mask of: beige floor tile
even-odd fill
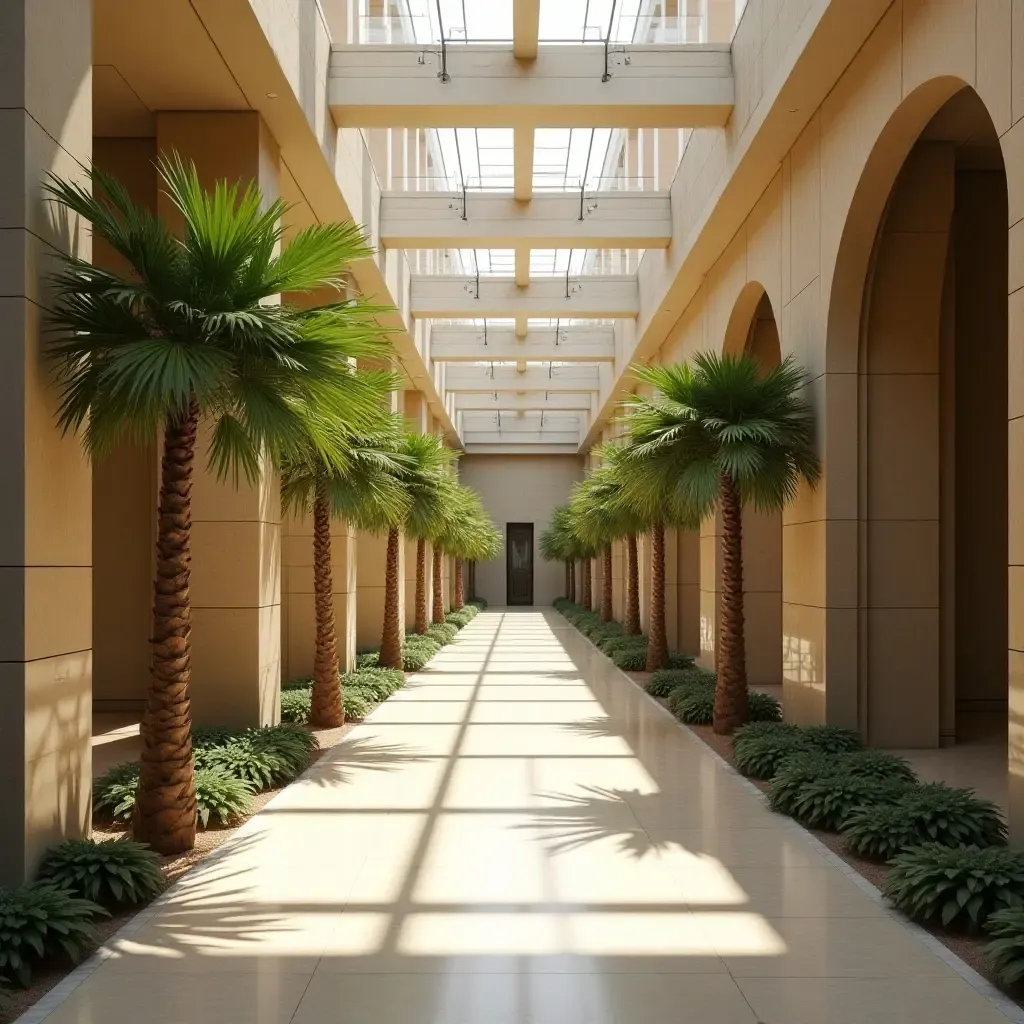
[[[994,1006],[982,998],[959,977],[930,978],[794,979],[740,978],[737,984],[762,1024],[915,1024],[1006,1024],[1007,1018]]]
[[[737,828],[708,822],[704,827],[665,829],[647,828],[647,832],[652,843],[667,861],[683,868],[689,867],[695,857],[713,857],[727,867],[754,867],[782,865],[793,868],[819,868],[828,863],[819,852],[801,837],[791,831],[778,826],[772,827]]]
[[[493,700],[473,702],[469,721],[474,725],[485,724],[520,723],[562,725],[572,728],[583,728],[592,723],[599,723],[599,728],[608,729],[613,723],[604,713],[602,705],[595,699],[583,699],[563,702],[550,700],[533,702],[519,701],[504,702]]]
[[[876,978],[955,977],[954,972],[935,956],[902,924],[892,918],[761,918],[777,937],[777,944],[765,944],[764,950],[744,948],[742,929],[737,927],[737,915],[731,912],[698,913],[703,927],[735,977],[811,978],[836,978],[869,977]]]
[[[169,1024],[289,1024],[310,981],[308,976],[279,973],[272,968],[262,973],[247,972],[234,974],[226,971],[195,974],[184,980],[180,974],[161,970],[115,975],[104,966],[99,969],[46,1019],[47,1024],[136,1024],[141,1021]]]

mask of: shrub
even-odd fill
[[[784,761],[798,753],[811,752],[838,754],[862,750],[862,741],[854,731],[833,726],[800,727],[780,723],[773,728],[752,731],[748,725],[737,731],[733,742],[734,760],[739,772],[753,778],[772,779]]]
[[[222,825],[229,825],[238,818],[246,816],[252,811],[253,786],[242,779],[235,778],[220,770],[209,768],[196,770],[194,776],[195,782],[198,822],[203,829],[208,828],[211,817]]]
[[[318,748],[318,742],[312,734],[291,724],[283,724],[235,732],[228,730],[202,730],[194,743],[197,768],[210,768],[223,771],[250,783],[257,790],[290,782],[308,767],[310,752]]]
[[[715,684],[715,673],[702,669],[690,668],[692,669],[664,669],[654,672],[644,687],[647,693],[657,697],[669,697],[673,692],[681,687],[687,686],[693,688],[709,687],[713,688]]]
[[[30,984],[32,967],[40,961],[63,953],[76,962],[93,941],[94,935],[92,924],[94,918],[108,915],[102,907],[90,901],[76,897],[69,892],[50,883],[38,883],[14,888],[0,887],[0,977],[7,978],[25,987]]]
[[[764,737],[777,737],[796,734],[801,731],[799,726],[789,723],[747,723],[739,727],[732,736],[733,749],[741,748],[755,740],[759,740]]]
[[[363,720],[370,711],[374,701],[366,691],[357,687],[344,687],[342,693],[344,713],[346,720],[355,721]]]
[[[846,771],[855,776],[882,781],[891,780],[900,780],[910,783],[916,783],[916,776],[908,761],[898,756],[878,749],[866,748],[839,755]]]
[[[406,641],[403,647],[403,666],[405,671],[410,672],[420,671],[434,655],[442,648],[437,642],[428,637],[413,634],[406,637]]]
[[[692,668],[696,665],[694,656],[675,652],[669,652],[668,661],[668,669],[672,669],[679,670]]]
[[[646,653],[648,646],[648,638],[643,635],[633,635],[621,633],[611,636],[602,643],[602,650],[611,657],[619,651],[626,650],[639,649]]]
[[[947,847],[936,843],[930,843],[905,851],[893,860],[883,886],[883,893],[894,906],[913,920],[923,923],[940,923],[944,926],[975,932],[982,927],[993,913],[1024,905],[1024,855],[999,847],[982,848],[974,846]]]
[[[49,848],[43,856],[38,873],[39,880],[51,882],[76,897],[106,906],[143,903],[157,895],[164,886],[164,876],[160,868],[158,855],[144,844],[123,840],[100,842],[89,839],[69,839]]]
[[[281,684],[281,693],[296,691],[309,690],[313,684],[313,677],[310,675],[296,677]]]
[[[444,623],[437,623],[430,625],[424,635],[433,640],[441,646],[448,645],[454,641],[459,631],[457,626],[449,620]]]
[[[836,831],[841,827],[854,809],[866,805],[892,802],[904,794],[912,784],[903,779],[886,779],[868,778],[849,773],[841,761],[817,752],[786,761],[773,779],[769,793],[769,804],[774,811],[789,815],[807,827]]]
[[[281,720],[286,723],[297,724],[308,724],[311,716],[311,689],[297,689],[283,690],[280,699]]]
[[[135,797],[139,776],[139,765],[133,762],[116,765],[93,781],[93,801],[94,811],[102,817],[107,817],[114,821],[125,822],[130,821],[135,803]]]
[[[343,686],[347,688],[355,688],[361,690],[376,702],[383,701],[405,685],[405,675],[401,670],[391,669],[370,668],[368,669],[358,669],[342,677]]]
[[[1018,906],[995,911],[989,917],[984,927],[993,938],[987,945],[985,951],[990,962],[1005,985],[1016,985],[1024,975],[1024,907]]]
[[[356,668],[378,668],[380,655],[379,648],[371,651],[367,651],[357,654],[356,661]]]
[[[843,839],[850,852],[871,859],[888,860],[911,848],[931,842],[947,846],[971,845],[981,847],[998,846],[1006,843],[1006,827],[995,804],[977,798],[971,790],[951,788],[939,783],[915,787],[890,806],[860,808],[851,813],[843,829]]]
[[[683,684],[669,698],[670,709],[683,723],[697,725],[709,725],[713,723],[715,696],[715,685],[702,681]],[[759,692],[753,691],[748,694],[748,704],[749,716],[752,721],[776,722],[781,720],[782,714],[781,706],[776,699]]]
[[[646,667],[647,650],[646,645],[642,647],[633,647],[617,650],[611,655],[611,659],[618,668],[624,671],[630,671],[643,672]]]
[[[478,611],[484,611],[488,606],[488,602],[483,598],[478,597],[472,599],[467,602],[467,606],[474,606]]]
[[[445,618],[445,623],[449,625],[454,625],[457,631],[467,626],[474,616],[475,613],[467,611],[465,607],[456,611],[449,612]]]
[[[863,749],[864,744],[859,734],[853,729],[831,725],[817,725],[803,728],[802,735],[810,747],[825,753],[837,754],[855,751]]]

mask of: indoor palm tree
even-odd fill
[[[484,561],[496,556],[501,546],[501,536],[487,514],[478,493],[462,485],[456,485],[449,497],[449,513],[442,528],[435,536],[434,551],[453,557],[455,574],[452,610],[462,609],[465,600],[463,574],[463,562],[468,561]],[[435,598],[435,616],[437,610]]]
[[[400,450],[407,463],[403,483],[410,502],[401,525],[401,532],[417,541],[415,632],[424,634],[428,628],[426,586],[426,544],[441,527],[450,513],[446,498],[455,480],[450,471],[457,456],[455,452],[445,446],[442,437],[411,432],[404,436]],[[388,564],[389,577],[393,572],[393,587],[386,586],[385,601],[385,633],[388,639],[382,641],[381,666],[400,668],[402,631],[398,619],[398,555],[399,531],[389,533]]]
[[[607,450],[604,454],[611,471],[622,484],[610,500],[638,523],[643,523],[651,542],[650,575],[650,605],[648,629],[648,645],[645,670],[651,672],[668,667],[669,655],[666,621],[666,577],[665,534],[666,528],[697,529],[700,523],[700,514],[682,503],[675,492],[665,487],[663,480],[643,481],[643,455],[636,448],[632,435],[625,445]],[[653,485],[662,482],[662,488]]]
[[[550,525],[540,536],[538,540],[539,553],[544,560],[563,562],[565,569],[565,596],[567,600],[575,601],[574,569],[573,564],[573,550],[574,541],[569,506],[560,506],[553,509]]]
[[[311,514],[313,522],[313,547],[314,603],[316,630],[310,724],[323,728],[333,728],[344,724],[343,696],[340,684],[340,669],[334,609],[331,538],[331,519],[340,518],[360,529],[378,533],[402,522],[411,503],[402,481],[406,464],[398,450],[401,443],[401,421],[382,415],[379,428],[361,436],[338,427],[335,457],[328,463],[312,445],[299,452],[286,455],[282,469],[282,503],[285,510],[299,514]],[[382,379],[382,398],[396,381],[379,374]]]
[[[722,356],[706,353],[695,356],[691,364],[638,369],[637,378],[656,389],[652,398],[636,398],[630,403],[632,448],[636,461],[635,488],[643,481],[655,492],[672,494],[679,503],[706,517],[718,506],[721,512],[723,556],[721,613],[717,649],[718,682],[714,714],[714,731],[727,735],[746,720],[747,712],[742,556],[742,509],[748,502],[761,511],[780,510],[794,498],[802,481],[815,486],[821,471],[814,449],[814,419],[812,409],[800,394],[808,378],[790,357],[762,376],[757,362],[748,355]]]
[[[50,317],[56,333],[50,345],[60,394],[58,424],[65,433],[80,431],[89,455],[101,456],[121,440],[161,443],[150,679],[141,735],[140,774],[132,826],[135,837],[165,855],[185,851],[194,845],[196,818],[189,695],[191,647],[190,544],[192,480],[201,423],[209,427],[208,462],[218,477],[257,479],[266,460],[278,463],[285,454],[313,445],[328,462],[334,457],[332,441],[316,424],[344,422],[357,429],[377,413],[380,387],[354,371],[353,358],[387,351],[372,308],[348,301],[306,310],[267,301],[283,292],[310,292],[328,285],[340,288],[347,264],[370,253],[360,229],[350,224],[315,225],[299,232],[282,248],[285,203],[265,201],[254,185],[244,189],[221,182],[206,193],[194,168],[174,155],[159,158],[158,171],[162,186],[183,220],[180,238],[162,220],[134,202],[116,178],[93,168],[89,187],[53,178],[46,188],[55,202],[91,223],[94,237],[103,239],[132,269],[125,277],[61,253]],[[310,408],[323,414],[311,424]]]
[[[574,528],[583,540],[602,551],[604,560],[602,608],[602,619],[606,610],[610,621],[612,597],[612,542],[624,539],[627,554],[626,606],[625,627],[628,634],[641,634],[639,606],[639,577],[637,534],[644,532],[648,526],[622,498],[624,484],[619,445],[610,442],[596,448],[594,453],[600,463],[587,479],[575,488],[570,504]]]

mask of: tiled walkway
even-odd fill
[[[224,849],[185,878],[46,1019],[51,1024],[589,1024],[1002,1024],[1009,1019],[851,881],[809,841],[771,813],[699,743],[613,668],[554,612],[483,613],[411,683],[243,829]]]

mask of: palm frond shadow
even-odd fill
[[[563,725],[563,729],[588,738],[621,738],[623,734],[622,726],[609,716],[595,716],[591,718],[573,721]]]
[[[431,759],[415,748],[402,743],[382,743],[372,739],[356,739],[346,740],[332,749],[313,766],[306,779],[323,787],[333,786],[339,783],[348,784],[357,781],[361,773],[368,771],[392,772],[400,770],[403,765],[427,762]]]
[[[639,859],[678,844],[673,842],[653,840],[640,825],[635,812],[645,806],[655,806],[664,798],[659,794],[645,794],[637,790],[625,790],[588,786],[578,793],[541,793],[536,795],[556,803],[532,811],[532,820],[517,827],[528,831],[552,853],[572,850],[609,838],[615,839],[619,852]]]

